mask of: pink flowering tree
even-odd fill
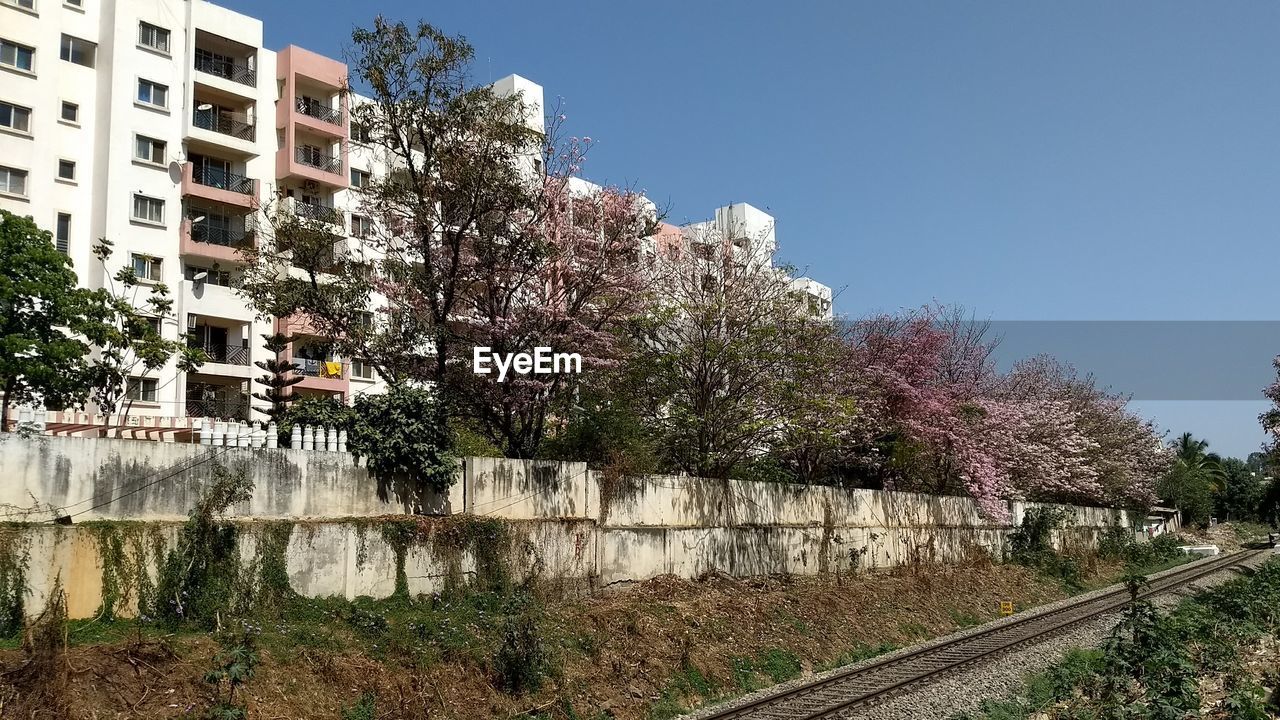
[[[990,356],[995,346],[980,323],[963,322],[955,309],[927,308],[901,315],[870,318],[856,325],[852,337],[864,427],[870,430],[850,453],[849,467],[887,487],[941,493],[961,492],[975,498],[985,515],[1004,518],[1009,500],[1020,499],[1139,506],[1152,501],[1155,482],[1168,465],[1168,456],[1151,424],[1127,412],[1126,398],[1097,389],[1089,378],[1078,378],[1073,370],[1045,357],[1021,362],[1006,375],[997,374]]]
[[[377,172],[358,192],[359,227],[340,228],[332,216],[315,217],[281,200],[271,209],[272,227],[257,247],[247,250],[243,291],[264,315],[305,318],[309,333],[322,337],[343,357],[360,358],[390,384],[433,387],[442,424],[471,425],[510,456],[531,457],[546,433],[548,415],[575,391],[576,376],[476,377],[470,372],[474,346],[488,346],[495,352],[532,352],[536,346],[583,354],[583,372],[615,360],[610,333],[634,308],[643,285],[637,270],[639,244],[650,234],[655,212],[636,192],[588,187],[576,181],[591,140],[561,137],[562,115],[544,124],[537,108],[519,93],[503,94],[470,80],[474,51],[466,41],[423,22],[415,27],[378,18],[371,28],[355,30],[349,66],[366,99],[350,104],[354,149],[373,160]]]

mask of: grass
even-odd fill
[[[860,662],[897,650],[899,646],[888,642],[884,642],[876,645],[858,645],[829,662],[818,666],[818,672],[826,671]]]
[[[955,609],[951,609],[949,612],[951,619],[958,629],[964,629],[982,624],[985,621],[973,613]]]

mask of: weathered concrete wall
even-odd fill
[[[981,553],[1000,556],[1013,526],[984,519],[971,499],[868,490],[854,490],[664,476],[607,480],[581,464],[467,457],[455,485],[434,504],[439,514],[501,520],[511,526],[520,549],[512,567],[542,567],[544,577],[602,586],[669,573],[691,578],[713,570],[744,576],[775,573],[816,574],[895,566],[915,561],[957,561]],[[294,523],[286,558],[291,587],[307,596],[386,596],[396,588],[396,550],[381,538],[378,517],[405,513],[404,503],[378,500],[376,481],[346,453],[218,448],[129,440],[11,436],[0,439],[0,519],[46,522],[58,514],[74,514],[74,526],[20,525],[34,602],[59,573],[72,594],[72,615],[92,614],[101,602],[102,563],[93,531],[77,524],[90,520],[145,520],[171,543],[178,525],[215,476],[214,461],[249,474],[255,483],[252,499],[228,513],[251,529],[267,519]],[[469,572],[474,559],[451,557],[452,568],[428,545],[410,547],[404,560],[410,592],[435,592],[451,571]],[[1092,543],[1104,527],[1129,524],[1123,513],[1111,509],[1062,506],[1076,525],[1059,534],[1058,542]],[[244,532],[242,546],[246,559],[255,555],[255,532]],[[1010,503],[1011,523],[1019,522],[1031,503]]]
[[[255,483],[251,501],[233,508],[229,515],[262,519],[370,517],[409,511],[406,503],[379,500],[376,481],[347,453],[277,449],[243,449],[119,439],[0,436],[0,516],[9,519],[49,519],[51,508],[74,516],[74,520],[119,519],[158,521],[182,520],[214,478],[218,465],[248,473]],[[462,488],[456,485],[439,503],[442,513],[461,511]]]
[[[396,590],[398,549],[383,537],[380,529],[389,522],[414,522],[404,520],[277,523],[292,526],[284,553],[290,588],[308,597],[388,597]],[[23,568],[26,576],[26,610],[29,615],[39,614],[56,579],[60,579],[67,596],[70,618],[93,618],[102,606],[105,582],[103,533],[121,530],[100,524],[77,526],[25,524],[6,526],[0,533],[6,559]],[[515,583],[535,572],[544,580],[576,593],[594,585],[596,528],[591,522],[503,521],[508,540],[497,551]],[[436,536],[438,526],[457,521],[445,518],[425,519],[423,535],[403,548],[408,591],[413,595],[443,592],[451,578],[466,584],[477,570],[474,548],[454,548]],[[142,564],[153,585],[158,581],[161,558],[174,547],[182,524],[159,521],[124,530],[125,573],[133,571],[136,549],[144,549]],[[246,584],[252,586],[264,523],[237,520],[239,553]],[[127,593],[118,612],[130,616],[137,610],[137,593]],[[111,570],[120,576],[121,566]]]

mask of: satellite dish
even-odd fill
[[[208,275],[207,271],[202,270],[194,274],[193,279],[194,282],[203,282],[207,279]]]

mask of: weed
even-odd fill
[[[237,702],[236,693],[253,678],[259,659],[253,635],[241,632],[225,634],[219,638],[221,649],[213,658],[213,669],[206,673],[204,680],[213,686],[213,703],[204,716],[208,720],[244,720],[247,716],[246,708]],[[222,690],[225,684],[226,690],[225,697]]]
[[[548,654],[539,627],[538,609],[532,597],[522,593],[511,601],[512,611],[508,613],[501,644],[494,658],[494,666],[502,686],[511,693],[522,693],[532,691],[540,687],[550,665]]]
[[[345,707],[341,709],[341,716],[342,720],[376,720],[376,703],[377,697],[375,693],[371,692],[364,692],[355,704],[348,708]]]

